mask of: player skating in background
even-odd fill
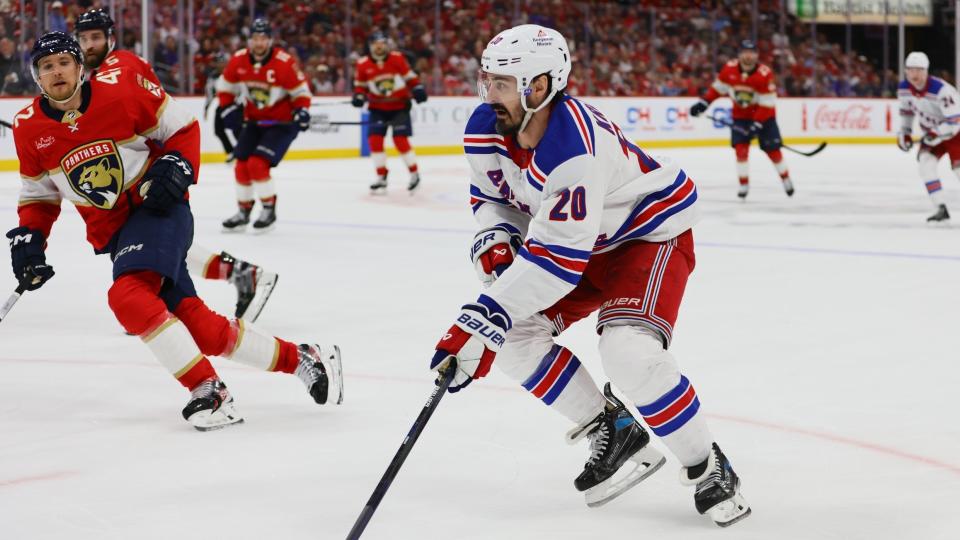
[[[264,370],[297,374],[317,403],[339,403],[342,396],[339,350],[335,346],[297,345],[266,334],[240,320],[230,320],[210,310],[197,295],[186,267],[186,253],[193,236],[193,218],[188,201],[188,189],[196,180],[200,151],[198,122],[158,86],[130,67],[110,67],[83,83],[83,57],[78,43],[66,33],[50,32],[36,40],[31,55],[31,67],[42,94],[15,116],[13,133],[22,179],[18,210],[20,226],[8,232],[14,275],[26,290],[38,289],[55,274],[45,257],[46,242],[64,199],[73,203],[86,225],[87,238],[97,254],[109,254],[113,264],[113,283],[108,292],[108,302],[118,321],[128,332],[139,336],[158,360],[191,394],[182,416],[199,430],[213,429],[242,421],[228,391],[206,356],[221,356]]]
[[[244,100],[243,123],[234,151],[238,212],[223,222],[223,229],[228,232],[243,232],[249,223],[256,196],[262,204],[262,211],[253,225],[253,232],[265,232],[273,228],[276,220],[277,188],[269,170],[278,165],[299,132],[309,129],[311,96],[306,79],[292,56],[281,48],[273,45],[272,30],[268,20],[260,18],[253,21],[247,48],[237,51],[231,58],[217,82],[218,111],[228,128],[235,129],[236,113],[231,108],[241,96]]]
[[[751,512],[739,491],[739,479],[709,432],[696,392],[668,349],[688,275],[696,264],[691,227],[697,219],[697,192],[694,183],[676,164],[646,155],[598,110],[563,93],[572,65],[565,38],[553,29],[524,24],[498,34],[483,51],[479,87],[483,103],[474,112],[465,129],[464,147],[472,170],[471,203],[480,227],[470,252],[480,278],[488,287],[476,300],[465,305],[438,345],[430,367],[440,370],[455,356],[459,364],[450,391],[457,391],[487,373],[495,359],[502,371],[576,426],[568,436],[571,442],[587,436],[592,452],[575,484],[591,506],[605,503],[653,473],[665,459],[649,445],[650,436],[606,384],[602,393],[573,352],[555,342],[554,337],[572,324],[598,310],[599,353],[607,376],[630,399],[652,430],[682,463],[681,483],[695,487],[695,508],[725,527]]]
[[[390,50],[387,36],[378,30],[371,34],[369,41],[369,55],[359,59],[355,67],[354,93],[351,104],[356,107],[362,107],[366,102],[369,112],[368,142],[377,177],[376,181],[369,186],[373,193],[382,192],[386,189],[388,173],[384,141],[389,127],[392,131],[394,145],[410,172],[408,190],[413,191],[419,186],[420,178],[415,153],[409,139],[413,135],[410,111],[412,106],[411,99],[421,104],[427,100],[427,94],[417,75],[410,67],[405,57],[399,52]]]
[[[731,144],[735,150],[737,163],[736,168],[739,179],[738,197],[745,199],[749,190],[749,167],[748,158],[751,140],[757,138],[761,149],[767,154],[781,177],[783,188],[788,196],[792,196],[794,188],[787,166],[781,151],[782,141],[775,114],[776,90],[773,71],[766,65],[759,63],[756,46],[751,40],[744,40],[741,44],[738,58],[730,61],[725,64],[705,96],[691,107],[690,114],[695,117],[706,111],[710,103],[722,96],[729,96],[733,102],[731,136]]]
[[[235,316],[252,323],[259,317],[277,282],[277,274],[264,270],[258,266],[236,258],[225,252],[218,253],[193,243],[190,247],[187,257],[188,269],[194,275],[208,279],[229,281],[238,289]],[[94,8],[80,15],[74,25],[75,34],[83,52],[87,78],[91,78],[101,69],[127,68],[136,72],[159,87],[160,82],[156,74],[148,63],[134,53],[116,48],[116,39],[113,32],[114,22],[105,8]]]
[[[929,223],[949,220],[950,216],[943,197],[942,187],[937,168],[940,157],[949,155],[951,169],[956,177],[960,180],[960,95],[955,87],[940,78],[929,75],[929,58],[922,52],[911,52],[905,60],[904,68],[906,80],[899,82],[898,91],[901,125],[897,141],[898,147],[905,152],[913,147],[912,130],[915,119],[919,118],[919,125],[922,132],[918,154],[918,170],[936,211],[926,219]]]

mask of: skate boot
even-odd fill
[[[412,194],[416,190],[420,183],[420,177],[419,172],[412,172],[410,178],[409,183],[407,189]]]
[[[276,204],[264,205],[258,219],[253,224],[253,233],[260,234],[270,231],[274,228],[276,220]]]
[[[603,412],[587,424],[573,429],[566,436],[571,444],[586,436],[590,442],[591,454],[588,458],[583,471],[574,481],[577,491],[584,491],[587,505],[593,507],[603,505],[631,488],[652,474],[664,464],[665,458],[660,452],[648,446],[650,436],[612,392],[608,382],[603,389],[607,402]]]
[[[792,197],[794,193],[794,188],[791,178],[784,178],[782,181],[785,192],[788,197]]]
[[[249,223],[252,208],[248,208],[240,207],[237,212],[237,213],[222,222],[223,232],[243,232]]]
[[[299,362],[294,374],[302,381],[317,404],[324,404],[328,402],[335,404],[341,404],[343,400],[343,382],[339,346],[331,345],[323,348],[318,345],[301,344],[298,348]]]
[[[234,317],[252,323],[256,321],[273,291],[278,279],[278,275],[274,273],[265,271],[259,266],[236,259],[226,252],[221,252],[221,260],[233,265],[231,273],[227,280],[237,288],[237,302]]]
[[[207,431],[220,429],[232,424],[244,422],[236,410],[233,399],[225,385],[219,378],[211,378],[204,381],[191,391],[191,399],[182,411],[183,417],[199,431]]]
[[[742,200],[745,200],[748,194],[749,188],[749,184],[740,184],[738,188],[737,196]]]
[[[934,214],[927,218],[927,222],[937,222],[946,221],[950,219],[949,213],[945,204],[940,204]]]
[[[387,173],[379,175],[376,181],[369,186],[372,194],[377,194],[384,193],[387,186]]]
[[[694,498],[697,511],[701,514],[706,514],[719,526],[726,527],[750,515],[751,510],[740,493],[740,482],[729,461],[721,451],[715,442],[707,460],[697,466],[681,469],[680,480],[683,485],[696,485]]]

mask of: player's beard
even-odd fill
[[[84,61],[85,67],[89,70],[93,70],[99,68],[108,52],[108,46],[104,44],[104,47],[99,51],[91,48],[84,52]]]
[[[520,122],[513,119],[513,115],[507,108],[500,105],[493,105],[492,107],[495,112],[500,111],[506,113],[505,117],[498,116],[495,125],[497,133],[502,136],[516,136],[519,132]]]

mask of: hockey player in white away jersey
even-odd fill
[[[566,42],[557,31],[535,25],[522,25],[498,34],[484,49],[478,87],[483,102],[468,121],[463,145],[472,169],[471,203],[480,228],[470,252],[481,280],[490,287],[474,301],[465,305],[438,345],[430,367],[443,370],[456,357],[457,369],[450,391],[458,391],[488,372],[494,360],[505,373],[575,425],[567,440],[589,439],[592,452],[574,484],[591,506],[602,505],[650,475],[664,463],[664,457],[649,445],[650,435],[606,385],[602,393],[575,355],[552,339],[568,326],[598,310],[599,347],[606,375],[637,407],[645,422],[682,463],[681,482],[696,487],[695,506],[723,527],[747,516],[750,510],[739,491],[739,479],[708,431],[694,388],[667,349],[687,278],[695,263],[691,229],[697,217],[697,187],[676,164],[646,155],[598,110],[563,93],[572,64]]]
[[[935,222],[948,220],[950,216],[943,198],[942,187],[937,171],[938,162],[943,155],[949,155],[952,172],[960,180],[960,95],[955,87],[943,80],[928,74],[929,60],[923,52],[910,52],[905,61],[906,80],[900,82],[898,89],[901,123],[897,144],[902,151],[909,151],[913,144],[912,131],[914,120],[918,117],[922,132],[918,154],[918,170],[936,210],[926,221]]]

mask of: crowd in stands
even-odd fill
[[[480,52],[497,31],[522,21],[554,27],[567,37],[575,61],[568,92],[577,95],[629,96],[702,96],[723,62],[735,57],[739,42],[753,34],[752,2],[689,0],[629,2],[568,2],[557,0],[443,0],[438,14],[434,0],[359,0],[348,15],[346,2],[334,0],[309,0],[298,2],[252,2],[248,0],[195,0],[192,39],[182,31],[175,0],[154,0],[151,60],[166,88],[175,93],[203,94],[208,80],[216,76],[231,53],[245,45],[253,5],[257,16],[266,16],[273,25],[276,43],[286,48],[299,60],[315,95],[342,95],[351,93],[351,68],[365,52],[367,35],[375,28],[387,32],[397,50],[404,52],[432,95],[474,95]],[[758,41],[761,61],[773,67],[781,96],[894,96],[897,80],[895,72],[882,73],[876,60],[854,52],[846,54],[841,45],[829,42],[822,33],[814,44],[809,25],[797,23],[789,14],[781,14],[781,0],[759,0]],[[36,91],[29,74],[29,51],[36,33],[36,2],[27,2],[27,13],[19,14],[19,1],[0,0],[0,95],[32,94]],[[147,57],[140,44],[140,0],[127,0],[116,15],[121,46]],[[70,31],[77,16],[90,7],[110,3],[84,0],[47,3],[46,28]],[[194,75],[191,88],[184,57],[193,54]]]

